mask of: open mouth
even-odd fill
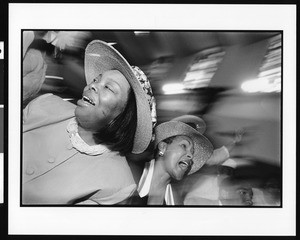
[[[190,161],[183,160],[179,161],[179,166],[183,169],[185,170],[189,168],[191,164],[191,161]]]
[[[95,106],[95,104],[93,100],[86,96],[83,96],[82,100],[83,98],[83,102],[84,101],[94,106]]]

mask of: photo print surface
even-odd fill
[[[8,234],[110,235],[291,235],[295,233],[295,129],[295,58],[295,9],[291,6],[263,6],[221,5],[217,6],[165,4],[158,5],[78,4],[10,4],[9,58],[8,151]],[[124,145],[110,137],[126,136]],[[41,14],[46,15],[55,11],[56,18],[40,18]],[[178,229],[178,219],[192,219],[182,222]],[[100,126],[108,126],[99,132],[94,130]],[[115,129],[122,129],[121,134],[112,134]],[[163,181],[157,181],[157,176],[164,176]]]

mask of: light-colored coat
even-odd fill
[[[118,152],[108,152],[95,156],[91,156],[80,152],[72,147],[66,127],[69,122],[74,116],[75,105],[51,94],[45,94],[32,101],[23,111],[23,142],[22,187],[22,204],[71,204],[79,199],[88,197],[88,201],[84,203],[109,204],[115,204],[124,200],[129,197],[136,188],[136,185],[125,157],[120,156]]]

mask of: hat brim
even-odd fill
[[[90,42],[86,48],[85,55],[85,75],[87,84],[91,83],[98,75],[109,70],[117,70],[121,72],[125,77],[129,83],[134,93],[136,102],[137,110],[137,125],[134,140],[132,152],[136,154],[141,153],[147,148],[151,140],[152,136],[152,120],[151,116],[150,107],[144,91],[139,81],[136,77],[131,66],[121,54],[115,49],[111,46],[105,42],[99,40],[95,40]]]
[[[194,144],[194,151],[193,164],[191,169],[188,174],[189,175],[199,170],[203,166],[213,153],[213,147],[210,141],[203,135],[188,125],[182,122],[176,121],[171,121],[160,124],[155,129],[156,138],[155,141],[155,148],[158,143],[170,137],[182,135],[187,136],[191,138]]]

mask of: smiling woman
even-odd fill
[[[152,138],[153,127],[156,122],[155,103],[150,84],[142,71],[137,67],[132,67],[115,49],[104,42],[95,39],[87,46],[85,54],[85,72],[87,84],[83,91],[82,97],[75,105],[51,94],[42,95],[31,101],[23,111],[23,170],[22,203],[27,205],[38,204],[101,204],[106,205],[111,204],[126,203],[126,199],[135,191],[136,185],[126,159],[124,155],[128,153],[142,153],[148,146]]]

